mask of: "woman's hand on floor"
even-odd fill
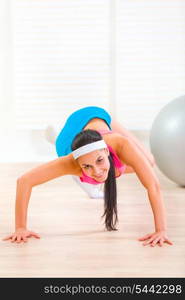
[[[166,231],[156,231],[158,232],[153,232],[155,233],[148,234],[138,239],[140,241],[144,241],[143,245],[146,246],[146,245],[150,245],[152,247],[157,246],[155,245],[163,246],[164,243],[166,243],[170,245],[174,245],[173,244],[169,239],[167,236]]]
[[[39,240],[40,236],[38,234],[32,231],[30,231],[24,228],[18,228],[14,233],[4,238],[3,241],[5,241],[10,240],[13,244],[14,242],[18,243],[25,242],[23,243],[27,242],[28,238],[33,237],[38,238]]]

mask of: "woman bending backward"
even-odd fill
[[[22,242],[26,242],[29,237],[41,238],[38,234],[27,229],[27,213],[28,205],[31,193],[33,187],[44,183],[61,176],[70,175],[79,179],[81,183],[85,182],[95,185],[104,184],[104,211],[103,216],[105,219],[105,226],[108,231],[116,230],[116,224],[118,220],[116,178],[123,173],[128,173],[135,172],[139,180],[147,191],[154,218],[155,231],[138,239],[145,245],[155,246],[157,243],[160,247],[164,243],[173,244],[167,237],[167,228],[165,210],[160,184],[153,170],[154,160],[151,154],[145,150],[136,138],[116,121],[112,121],[108,122],[106,118],[98,115],[97,111],[108,115],[106,111],[98,107],[87,107],[74,113],[68,119],[57,140],[60,150],[57,151],[59,157],[52,161],[41,165],[22,175],[17,181],[15,216],[15,232],[3,239],[18,243]],[[60,139],[65,142],[64,135],[70,133],[65,130],[71,128],[69,121],[73,120],[80,113],[86,113],[90,111],[89,119],[77,134],[69,142],[71,147],[61,147],[67,149],[65,155],[60,155],[61,145]],[[92,119],[92,110],[96,111]]]

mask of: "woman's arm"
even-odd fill
[[[27,230],[27,210],[29,201],[31,194],[32,188],[37,185],[39,185],[56,178],[60,176],[66,175],[70,174],[77,175],[79,171],[79,167],[77,166],[76,161],[72,157],[70,153],[69,155],[56,159],[52,161],[39,166],[31,170],[20,177],[17,181],[16,195],[15,216],[15,233],[5,238],[4,240],[8,240],[20,242],[21,240],[26,241],[27,237],[31,236],[40,237],[34,233]]]
[[[143,244],[150,244],[154,246],[157,243],[162,244],[164,241],[170,244],[172,243],[167,238],[165,233],[167,228],[166,220],[166,216],[163,198],[161,189],[159,181],[155,173],[148,160],[129,138],[123,137],[118,137],[118,154],[121,160],[126,164],[130,165],[135,171],[140,181],[147,190],[148,196],[154,216],[155,232],[149,236],[141,238],[141,240],[148,240]]]

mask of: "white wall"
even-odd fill
[[[54,147],[47,142],[42,131],[26,130],[16,130],[16,108],[15,85],[15,80],[16,76],[15,71],[15,62],[14,51],[15,47],[14,34],[14,0],[0,0],[0,163],[8,162],[39,161],[45,161],[56,157],[55,151]]]
[[[12,28],[11,24],[12,20],[11,15],[11,0],[1,0],[0,3],[0,128],[1,130],[13,127],[11,126],[14,125],[14,116],[13,107],[14,103],[13,96],[13,51]]]
[[[179,0],[73,0],[0,0],[0,115],[1,161],[13,161],[46,160],[55,157],[55,149],[45,141],[43,130],[48,124],[63,124],[68,114],[76,109],[86,105],[99,105],[107,109],[125,126],[131,130],[150,130],[151,124],[159,110],[168,102],[185,93],[185,0]]]
[[[117,89],[116,110],[118,119],[122,120],[127,128],[149,130],[156,115],[165,104],[180,96],[185,95],[185,0],[123,0],[117,1]]]
[[[1,0],[0,3],[0,162],[9,161],[10,149],[11,145],[10,141],[16,133],[12,133],[15,127],[14,99],[13,94],[13,50],[12,27],[11,4],[12,4],[10,0]],[[13,154],[14,158],[17,156]]]
[[[104,0],[68,0],[26,1],[16,0],[14,7],[14,26],[15,46],[14,50],[15,64],[15,84],[16,118],[18,128],[37,129],[43,129],[49,123],[61,122],[65,118],[74,110],[87,105],[100,105],[108,109],[109,104],[110,76],[110,39],[109,35],[110,31],[110,1]]]

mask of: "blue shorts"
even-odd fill
[[[63,156],[67,155],[72,152],[71,146],[73,141],[73,140],[78,133],[82,131],[89,121],[94,118],[98,118],[102,119],[106,122],[110,129],[111,129],[110,122],[111,124],[111,117],[107,111],[102,108],[94,106],[90,106],[83,108],[76,111],[69,116],[63,128],[59,134],[57,138],[55,143],[56,147],[56,151],[58,156]]]

